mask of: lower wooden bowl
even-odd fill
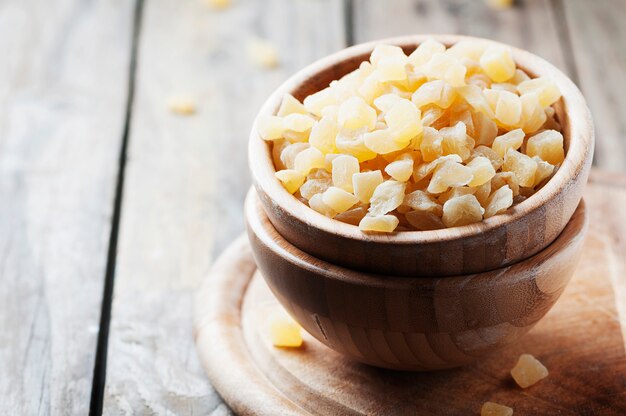
[[[367,364],[390,369],[423,371],[457,367],[473,362],[516,341],[536,324],[550,309],[562,293],[574,272],[587,228],[587,217],[584,202],[580,203],[564,230],[554,242],[537,254],[513,265],[478,274],[441,277],[404,277],[379,275],[355,271],[334,265],[311,256],[287,242],[272,226],[255,192],[251,190],[245,204],[247,230],[256,263],[264,278],[279,301],[308,332],[332,349]]]

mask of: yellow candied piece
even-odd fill
[[[356,135],[356,136],[340,132],[335,139],[335,144],[338,151],[342,153],[351,155],[357,158],[361,163],[368,160],[374,159],[378,154],[367,147],[365,141],[367,134],[363,135]]]
[[[486,202],[484,218],[488,218],[500,213],[506,210],[513,205],[513,193],[508,185],[504,185],[493,192]]]
[[[506,82],[507,83],[492,83],[491,87],[490,88],[497,91],[506,91],[510,92],[514,94],[517,94],[517,87],[515,84]]]
[[[522,354],[519,358],[517,363],[511,371],[511,375],[515,381],[520,387],[525,388],[529,387],[542,379],[547,377],[549,373],[547,369],[543,364],[530,354]]]
[[[286,190],[291,194],[295,193],[304,182],[305,178],[305,175],[298,171],[290,169],[286,169],[275,172],[275,177],[280,181],[281,181]]]
[[[387,93],[389,94],[384,94],[376,98],[373,103],[375,107],[379,109],[381,112],[385,113],[392,109],[394,105],[405,100],[396,94],[392,93]]]
[[[514,173],[510,172],[498,172],[492,179],[491,183],[491,187],[492,191],[494,191],[507,184],[512,191],[514,196],[519,195],[520,190],[518,180]]]
[[[360,222],[367,213],[366,208],[360,206],[355,208],[350,209],[342,213],[337,215],[334,219],[353,225],[358,226]]]
[[[443,211],[442,220],[446,227],[453,227],[466,225],[481,221],[483,217],[484,210],[474,195],[468,194],[449,199],[443,204]]]
[[[503,163],[503,158],[491,148],[486,146],[481,145],[473,149],[472,153],[472,157],[476,157],[481,156],[489,159],[493,167],[496,171],[500,169]]]
[[[480,416],[513,416],[513,409],[507,406],[506,406],[492,402],[485,402],[482,407]],[[509,7],[513,0],[487,0],[491,4],[503,3],[508,5],[502,6],[497,6],[498,8]]]
[[[443,155],[443,146],[442,148],[443,137],[441,133],[437,130],[433,128],[429,127],[424,127],[422,140],[420,144],[420,149],[422,157],[425,162],[430,162],[435,160]]]
[[[446,53],[452,54],[453,55],[460,59],[465,58],[469,59],[473,61],[479,61],[484,52],[489,45],[487,42],[471,40],[461,40],[449,48]]]
[[[465,77],[467,69],[460,61],[458,58],[451,54],[443,53],[435,53],[428,62],[420,67],[420,70],[430,79],[439,79],[454,87],[459,87],[465,85]]]
[[[313,125],[309,137],[309,144],[326,154],[329,153],[334,153],[336,150],[335,141],[338,131],[336,120],[333,116],[324,116]]]
[[[428,163],[422,164],[415,168],[413,176],[414,182],[418,182],[428,177],[433,173],[435,169],[447,162],[451,162],[462,163],[461,157],[455,154],[450,154],[452,155],[441,156],[434,160]]]
[[[421,134],[423,129],[420,110],[411,101],[404,99],[400,99],[384,114],[384,119],[393,136],[393,140],[400,144],[404,144],[408,145],[412,138]]]
[[[286,147],[291,144],[286,140],[282,139],[278,139],[272,142],[272,157],[274,164],[275,170],[281,170],[286,168],[281,159],[281,154]]]
[[[475,111],[483,113],[491,119],[495,117],[494,111],[495,109],[495,104],[493,108],[491,107],[483,91],[478,86],[474,85],[466,85],[457,89],[458,94],[462,96],[463,98]]]
[[[415,190],[405,196],[404,200],[402,205],[410,208],[415,211],[428,212],[441,216],[442,214],[442,206],[428,195],[427,193],[421,190]]]
[[[359,228],[363,231],[386,232],[393,232],[398,225],[399,221],[397,217],[393,215],[377,215],[375,216],[367,215],[362,218],[359,224]]]
[[[555,83],[550,79],[546,77],[538,77],[521,82],[517,87],[520,94],[523,95],[530,93],[537,93],[541,107],[547,107],[556,102],[561,97],[561,93]]]
[[[510,48],[503,45],[498,45],[494,44],[487,47],[486,49],[480,58],[480,65],[484,72],[495,82],[503,82],[508,80],[514,76],[516,67]]]
[[[273,346],[284,348],[296,348],[301,346],[303,342],[300,325],[284,311],[275,311],[270,314],[269,321],[270,338]]]
[[[308,179],[301,185],[299,189],[300,193],[305,199],[310,200],[314,195],[322,193],[332,185],[332,181],[330,179],[326,179],[322,178],[318,179],[312,178],[314,179]]]
[[[535,174],[535,181],[534,185],[535,187],[542,183],[546,179],[550,177],[554,171],[555,166],[543,160],[536,156],[533,156],[533,160],[535,160],[537,164],[537,170]]]
[[[370,206],[368,211],[368,215],[375,216],[383,215],[394,210],[401,205],[404,199],[406,184],[404,183],[393,180],[387,180],[376,187],[370,199]]]
[[[289,144],[283,148],[280,154],[280,159],[283,165],[288,169],[295,169],[295,159],[298,154],[302,151],[310,147],[308,143],[299,142],[297,143]]]
[[[339,103],[337,99],[333,90],[329,87],[308,96],[304,99],[303,104],[306,110],[310,113],[316,115],[314,116],[322,117],[322,112],[324,108],[331,106],[338,105]]]
[[[303,133],[311,130],[315,122],[313,118],[307,115],[297,113],[293,113],[283,118],[283,126],[285,130],[299,133]]]
[[[327,189],[322,195],[322,201],[330,208],[337,213],[341,213],[346,211],[359,202],[358,198],[352,194],[338,187],[332,186]]]
[[[424,73],[418,70],[409,70],[407,73],[407,87],[409,91],[414,91],[418,89],[423,84],[429,80]]]
[[[477,192],[477,188],[468,187],[467,185],[462,187],[456,187],[452,188],[448,191],[442,194],[438,195],[437,200],[440,204],[443,204],[450,199],[466,195],[473,195]]]
[[[546,130],[529,138],[526,147],[526,154],[531,157],[536,156],[545,161],[553,165],[557,165],[563,162],[564,158],[563,136],[560,132],[553,130]]]
[[[496,172],[490,160],[486,157],[478,156],[471,160],[466,166],[471,169],[473,176],[472,180],[467,184],[471,187],[476,187],[488,182],[495,176]]]
[[[509,149],[518,150],[521,146],[523,142],[525,135],[522,129],[515,129],[495,138],[491,148],[503,159]]]
[[[478,87],[482,90],[485,89],[490,88],[491,84],[491,80],[489,77],[482,73],[476,73],[478,74],[473,74],[467,77],[466,82],[468,85],[472,85]]]
[[[435,230],[445,228],[445,226],[439,216],[430,212],[415,211],[411,211],[405,214],[405,218],[409,224],[419,231],[424,231]]]
[[[402,53],[401,55],[387,56],[381,58],[376,65],[376,75],[381,82],[390,82],[407,81],[407,70],[406,72],[407,57]]]
[[[352,183],[355,196],[363,203],[369,203],[376,187],[383,183],[383,177],[380,170],[375,170],[375,171],[355,173],[352,177]]]
[[[385,93],[385,88],[376,75],[377,74],[372,74],[365,78],[365,79],[358,89],[358,93],[368,104],[372,104],[376,98]]]
[[[369,131],[374,129],[377,119],[377,114],[375,110],[367,104],[363,98],[357,96],[353,96],[341,104],[339,108],[338,120],[339,128],[353,130],[365,128]]]
[[[443,53],[446,49],[445,45],[431,38],[429,38],[423,42],[409,55],[408,60],[413,66],[418,67],[427,63],[431,59],[434,54],[439,53]]]
[[[474,194],[477,199],[483,208],[485,208],[489,197],[491,194],[491,181],[489,181],[473,189],[476,189],[476,191]]]
[[[340,155],[332,160],[332,177],[333,185],[348,192],[353,192],[353,183],[352,179],[353,175],[360,172],[360,167],[358,159],[349,155]]]
[[[466,125],[462,122],[458,122],[455,126],[443,128],[438,132],[443,136],[442,145],[443,155],[458,154],[464,162],[468,159],[474,146],[474,142],[466,133]]]
[[[375,67],[379,65],[382,60],[389,58],[407,58],[403,51],[400,47],[392,45],[380,44],[375,47],[370,56],[370,60],[371,64]]]
[[[302,151],[297,154],[294,161],[294,169],[306,175],[313,169],[325,169],[325,158],[323,153],[316,148],[310,147]]]
[[[474,129],[474,135],[472,136],[476,141],[477,144],[482,145],[491,145],[498,133],[498,128],[496,123],[490,118],[482,112],[477,112],[472,114],[472,118]]]
[[[309,200],[309,207],[321,214],[331,218],[336,217],[337,213],[323,201],[323,193],[319,193],[312,196]]]
[[[457,95],[455,89],[453,88],[443,80],[433,80],[435,81],[430,81],[423,84],[412,94],[411,101],[419,108],[431,104],[435,104],[442,108],[448,108],[454,101]]]
[[[496,119],[506,126],[517,126],[520,121],[522,113],[522,104],[519,96],[508,91],[500,91],[495,110]]]
[[[449,121],[449,112],[435,105],[428,105],[423,108],[422,114],[422,125],[435,128],[440,124],[448,125]]]
[[[404,182],[408,181],[412,174],[413,170],[414,161],[409,154],[403,154],[395,160],[387,165],[384,171],[391,176],[395,180],[400,182]]]
[[[277,115],[280,117],[284,117],[291,114],[303,114],[307,116],[308,112],[303,104],[290,94],[286,93],[283,96]]]
[[[533,133],[542,127],[547,119],[546,114],[540,103],[537,93],[534,92],[525,94],[520,97],[522,108],[521,125],[525,133]]]
[[[472,180],[473,176],[471,169],[459,163],[452,161],[446,161],[436,169],[430,182],[427,189],[430,194],[437,194],[445,192],[451,187],[458,187],[466,185]]]
[[[259,116],[257,123],[257,127],[260,137],[264,140],[268,141],[277,140],[283,138],[283,134],[285,129],[283,119],[279,117],[275,116]]]
[[[503,170],[505,171],[512,172],[516,177],[520,186],[525,187],[533,187],[535,180],[535,175],[537,168],[537,163],[532,158],[513,149],[508,149],[504,159]]]
[[[531,79],[524,71],[520,69],[516,69],[514,75],[509,82],[514,83],[512,84],[518,85],[523,82],[528,80]]]
[[[409,145],[410,141],[396,141],[392,131],[388,128],[383,130],[377,130],[363,134],[363,140],[365,147],[375,154],[379,154],[383,155],[401,150],[405,148]]]
[[[449,112],[450,113],[449,117],[450,123],[449,121],[450,126],[455,126],[458,122],[462,122],[466,128],[466,134],[471,137],[475,135],[473,118],[472,113],[469,106],[464,103],[460,103],[462,104],[457,104],[450,107]]]

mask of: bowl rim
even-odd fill
[[[314,256],[296,247],[283,237],[274,227],[263,209],[260,199],[255,189],[251,188],[246,196],[244,207],[245,220],[248,234],[252,233],[265,247],[276,255],[298,267],[329,279],[337,280],[353,284],[384,288],[405,288],[417,285],[433,285],[444,281],[448,284],[461,283],[470,277],[476,282],[494,283],[512,285],[529,277],[525,270],[532,270],[540,265],[544,265],[554,259],[555,255],[573,247],[577,241],[585,238],[589,225],[589,216],[584,199],[580,201],[572,217],[563,230],[555,240],[536,254],[509,265],[486,271],[477,273],[435,276],[409,276],[380,274],[351,269],[341,265],[332,263]],[[504,281],[497,276],[504,276]]]
[[[569,181],[591,158],[594,145],[594,129],[591,115],[584,98],[577,86],[560,70],[539,56],[504,43],[482,38],[458,35],[424,34],[386,38],[351,46],[316,61],[296,73],[275,90],[262,106],[254,121],[250,135],[248,150],[249,165],[254,184],[270,197],[273,203],[308,226],[345,239],[383,244],[424,244],[457,240],[478,235],[520,220],[530,212],[541,209],[546,202],[554,198],[566,188]],[[551,179],[533,195],[521,202],[512,206],[508,211],[473,224],[436,230],[422,231],[399,231],[391,233],[364,233],[357,226],[326,217],[300,201],[286,190],[274,176],[275,170],[269,143],[260,138],[257,128],[259,117],[275,114],[285,93],[292,93],[301,85],[317,75],[345,61],[368,55],[378,44],[389,44],[408,49],[414,48],[429,38],[435,39],[448,47],[462,40],[473,40],[510,47],[517,66],[534,77],[547,76],[556,83],[563,97],[557,103],[562,106],[562,121],[563,134],[568,136],[565,160]]]

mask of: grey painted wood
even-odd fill
[[[565,69],[565,62],[560,45],[553,8],[549,0],[524,0],[515,2],[516,6],[506,10],[495,10],[487,6],[483,0],[395,0],[387,2],[372,0],[354,0],[354,24],[355,42],[405,34],[420,33],[444,33],[468,35],[488,38],[508,43],[528,50],[550,61],[561,69]]]
[[[572,49],[579,77],[580,86],[586,97],[594,118],[596,129],[596,158],[598,166],[612,170],[626,171],[626,106],[622,103],[626,92],[626,25],[626,1],[600,0],[591,2],[583,0],[567,0],[562,2],[572,45]]]
[[[234,2],[231,8],[218,12],[205,7],[202,2],[173,0],[148,0],[145,5],[139,49],[136,93],[131,123],[129,157],[127,166],[109,343],[104,414],[228,414],[227,409],[211,387],[199,364],[193,343],[191,314],[194,291],[210,266],[214,255],[243,230],[243,198],[250,184],[247,167],[246,144],[252,119],[265,97],[292,72],[312,61],[344,46],[341,5],[339,1],[281,0],[268,1],[244,0]],[[274,70],[259,69],[251,64],[246,53],[247,42],[254,36],[270,39],[280,51],[281,66]],[[196,101],[197,113],[186,117],[170,113],[167,105],[171,96],[188,95]]]
[[[60,0],[55,2],[31,0],[5,0],[0,6],[0,415],[43,415],[88,414],[89,405],[117,167],[124,122],[131,39],[133,2],[104,0]]]

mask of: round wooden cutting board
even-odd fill
[[[224,252],[205,279],[196,299],[195,336],[199,357],[213,385],[235,412],[245,415],[478,415],[484,401],[493,401],[512,407],[516,415],[621,415],[626,414],[626,360],[623,335],[626,294],[626,217],[610,207],[615,203],[626,204],[625,184],[595,173],[585,195],[590,207],[590,230],[580,264],[572,281],[554,308],[520,343],[469,367],[430,373],[395,372],[362,365],[341,356],[304,333],[305,347],[298,349],[278,349],[270,344],[266,318],[280,306],[257,271],[245,236],[240,237]],[[518,388],[508,373],[521,353],[532,353],[549,368],[550,377],[525,390]]]

